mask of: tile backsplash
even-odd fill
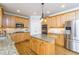
[[[64,28],[49,28],[48,31],[48,33],[60,34],[64,34],[65,30]]]

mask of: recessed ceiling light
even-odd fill
[[[20,11],[18,8],[17,12],[19,13]]]
[[[44,21],[47,22],[46,18]]]
[[[38,13],[34,12],[32,13],[35,15]]]
[[[65,7],[64,3],[63,5],[61,5],[62,8],[66,8]]]
[[[47,11],[47,14],[51,13],[49,12],[51,11]]]

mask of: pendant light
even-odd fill
[[[44,17],[43,11],[44,3],[41,3],[42,7],[42,12],[41,23],[43,21],[43,17]]]

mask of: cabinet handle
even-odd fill
[[[41,47],[41,44],[40,45]]]
[[[41,43],[44,44],[44,42]]]

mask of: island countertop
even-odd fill
[[[37,38],[44,41],[51,43],[51,42],[55,42],[55,37],[56,39],[57,35],[50,34],[52,35],[48,34],[47,35],[43,34],[37,34],[39,35],[34,35],[31,37]]]

